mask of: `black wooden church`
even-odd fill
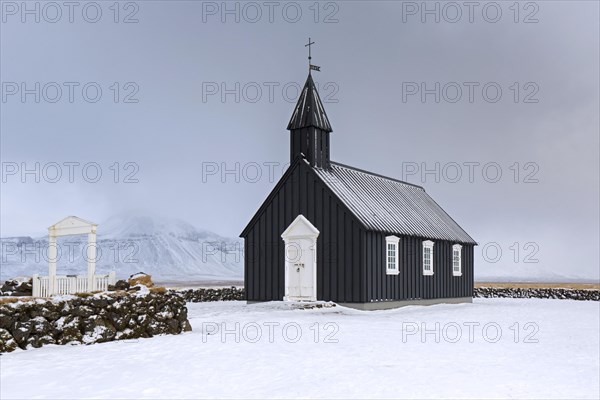
[[[338,302],[355,308],[370,309],[395,307],[408,304],[430,304],[440,302],[470,302],[472,297],[475,241],[419,186],[338,163],[330,160],[330,135],[332,128],[309,71],[308,77],[287,128],[290,132],[290,158],[291,164],[241,234],[245,241],[245,283],[248,302],[273,300],[306,301],[322,300]]]

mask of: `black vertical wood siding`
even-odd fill
[[[297,157],[303,155],[312,166],[323,167],[328,167],[330,162],[330,149],[329,145],[330,141],[330,133],[321,129],[310,127],[304,127],[306,128],[296,129],[291,131],[290,161],[291,159],[292,161]]]
[[[264,206],[245,235],[245,281],[247,300],[254,301],[282,300],[284,295],[285,269],[285,249],[281,234],[299,214],[304,215],[320,232],[317,242],[317,296],[319,300],[343,302],[367,302],[363,254],[366,258],[366,247],[364,246],[365,230],[349,211],[303,161],[289,167],[293,169],[285,182]]]
[[[299,214],[303,214],[320,232],[317,242],[317,299],[326,301],[363,303],[374,301],[471,297],[473,289],[473,245],[462,244],[462,276],[456,277],[452,275],[452,248],[453,242],[434,240],[434,276],[422,275],[422,241],[427,239],[399,235],[399,275],[386,275],[386,233],[367,231],[348,209],[304,162],[293,163],[289,174],[278,189],[263,206],[245,233],[245,283],[247,299],[251,301],[282,300],[284,295],[285,269],[285,249],[281,234]]]
[[[433,252],[434,272],[433,276],[425,276],[422,272],[422,241],[428,239],[398,235],[400,239],[399,248],[399,275],[387,275],[385,262],[386,246],[385,238],[390,234],[368,231],[366,235],[367,241],[367,260],[371,260],[366,266],[367,288],[369,301],[424,299],[464,297],[471,297],[473,289],[473,258],[474,246],[469,244],[462,244],[462,276],[452,276],[452,246],[457,243],[431,239],[435,243]]]

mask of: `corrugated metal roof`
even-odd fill
[[[327,132],[332,132],[332,129],[324,108],[317,91],[311,75],[309,75],[297,103],[287,128],[288,130],[305,128],[306,127],[315,127],[323,130]]]
[[[354,168],[342,164],[331,162],[331,169],[313,168],[317,174],[359,219],[367,229],[372,230],[434,239],[476,244],[474,240],[428,195],[422,187]]]

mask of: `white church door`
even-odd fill
[[[290,225],[282,235],[285,245],[285,301],[316,301],[316,271],[317,267],[316,256],[317,245],[316,243],[319,232],[304,216],[299,215]]]
[[[287,255],[290,260],[287,273],[289,277],[288,282],[288,292],[287,296],[289,300],[316,300],[314,293],[314,285],[313,280],[315,273],[316,255],[312,247],[313,243],[311,239],[293,239],[286,245],[287,251]]]

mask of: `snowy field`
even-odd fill
[[[284,303],[247,305],[243,302],[233,302],[189,304],[190,320],[194,331],[183,335],[83,346],[52,346],[2,355],[0,359],[1,377],[0,394],[2,398],[189,398],[215,397],[240,398],[285,397],[388,398],[598,398],[600,369],[600,302],[529,299],[475,299],[473,304],[406,307],[402,309],[365,312],[338,307],[301,310]]]

